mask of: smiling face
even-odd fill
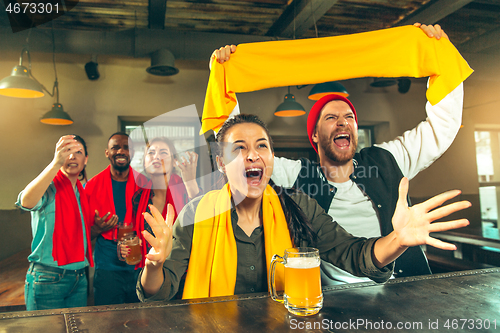
[[[325,105],[318,119],[315,132],[312,137],[313,141],[317,144],[320,158],[325,157],[336,163],[345,163],[351,161],[357,149],[358,135],[358,129],[354,114],[347,103],[339,100],[329,102]]]
[[[130,164],[130,160],[129,143],[128,137],[124,135],[113,135],[108,142],[108,147],[105,151],[105,155],[110,161],[111,167],[118,171],[124,171],[128,169]]]
[[[84,168],[87,162],[88,158],[85,154],[84,146],[78,142],[78,146],[76,151],[69,155],[66,159],[62,167],[61,166],[61,171],[66,174],[67,177],[73,176],[77,177]]]
[[[172,154],[168,144],[162,141],[153,141],[145,153],[144,168],[147,174],[151,176],[158,175],[171,175],[173,168],[173,162],[174,162]]]
[[[274,163],[274,154],[271,147],[270,140],[265,130],[260,125],[253,123],[241,123],[235,125],[228,129],[224,136],[222,152],[222,157],[217,157],[219,166],[227,176],[233,194],[241,198],[260,199],[272,175]]]

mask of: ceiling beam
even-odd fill
[[[432,3],[428,6],[424,6],[421,10],[418,10],[412,14],[404,18],[395,25],[396,26],[410,25],[416,23],[414,22],[419,22],[423,24],[434,24],[449,15],[458,10],[474,0],[439,0]]]
[[[276,36],[288,38],[300,37],[312,27],[338,0],[293,0],[287,7],[278,19],[273,24],[266,34],[266,36]]]
[[[149,4],[148,8],[149,12],[148,17],[148,27],[151,29],[159,29],[161,30],[165,28],[165,24],[166,6],[167,0],[149,0]]]
[[[480,52],[499,45],[500,43],[500,27],[472,39],[464,43],[460,44],[458,48],[459,48],[461,52],[479,53]]]

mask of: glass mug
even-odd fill
[[[300,247],[286,249],[283,258],[275,254],[271,261],[268,281],[270,294],[273,300],[283,303],[290,313],[300,316],[306,316],[313,315],[319,312],[323,304],[323,296],[321,288],[320,265],[319,251],[314,248]],[[277,262],[284,265],[284,295],[280,299],[276,293],[275,280],[275,271]]]
[[[121,241],[124,237],[133,232],[133,225],[131,222],[119,221],[116,226],[117,230],[116,235],[114,240],[117,241]]]
[[[135,265],[139,263],[142,259],[141,246],[142,243],[140,239],[137,235],[135,231],[126,234],[124,238],[118,242],[117,247],[117,253],[119,260],[124,261],[129,265]],[[130,250],[129,255],[125,258],[122,257],[121,252],[121,245],[126,245]]]

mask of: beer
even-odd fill
[[[291,313],[298,315],[309,315],[318,312],[322,304],[322,297],[320,273],[320,262],[317,258],[309,257],[293,257],[287,259],[284,272],[285,278],[285,296],[284,294],[285,305]]]
[[[119,241],[117,245],[117,251],[118,259],[122,261],[126,261],[127,265],[135,265],[139,263],[142,259],[141,246],[141,241],[134,230],[129,233],[125,234],[124,238]],[[129,248],[129,253],[124,259],[121,252],[123,245]]]
[[[134,244],[131,244],[123,243],[129,247],[130,251],[129,255],[126,258],[126,263],[129,265],[135,265],[139,263],[141,261],[142,257],[140,246],[139,242],[134,242]]]
[[[123,239],[128,234],[132,233],[133,231],[133,224],[129,223],[131,224],[119,224],[117,228],[117,241],[119,241]]]
[[[301,247],[286,249],[283,258],[276,254],[272,258],[270,267],[268,280],[270,293],[273,300],[283,303],[290,313],[301,316],[306,316],[313,315],[319,312],[323,304],[323,297],[321,288],[320,265],[319,251],[314,248]],[[280,263],[284,265],[284,294],[282,299],[277,295],[275,282],[276,268],[276,263]]]

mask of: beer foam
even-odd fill
[[[285,267],[294,268],[300,268],[304,269],[308,268],[312,268],[316,267],[320,265],[320,261],[319,258],[309,257],[294,257],[290,258],[287,258],[286,262]]]

